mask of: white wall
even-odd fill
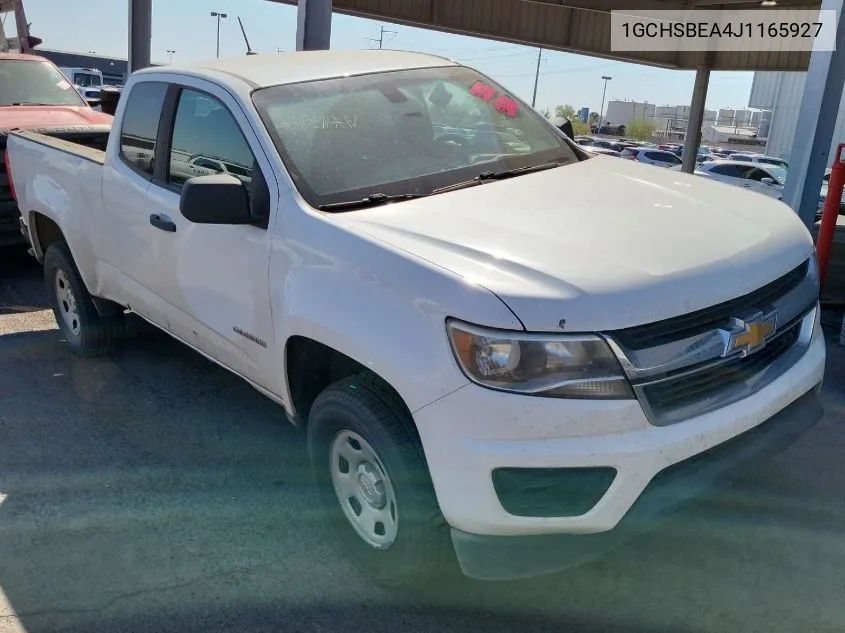
[[[772,119],[766,147],[767,154],[789,160],[796,129],[799,110],[805,86],[806,74],[802,72],[756,72],[748,105],[752,107],[770,108],[772,112]],[[838,143],[845,142],[845,93],[843,93],[834,133],[831,139],[830,153],[832,157]]]

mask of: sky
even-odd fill
[[[240,15],[253,50],[260,52],[291,51],[295,49],[296,7],[262,0],[153,0],[152,58],[154,62],[167,62],[171,56],[165,51],[175,50],[174,63],[215,57],[217,25],[210,11],[228,13],[228,19],[222,21],[220,38],[221,56],[243,55],[246,49],[237,20]],[[539,109],[565,104],[599,110],[602,98],[602,75],[610,75],[606,98],[645,101],[659,105],[689,104],[692,95],[694,72],[668,70],[555,51],[543,51],[536,104]],[[378,38],[381,26],[386,27],[383,47],[432,53],[452,58],[487,74],[527,102],[531,103],[538,52],[536,48],[397,25],[335,14],[332,25],[332,49],[348,50],[378,47],[371,39]],[[127,0],[24,0],[27,18],[31,25],[31,34],[44,39],[44,48],[127,58]],[[708,109],[747,106],[753,72],[712,72],[707,101]]]

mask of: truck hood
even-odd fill
[[[111,125],[113,117],[86,107],[62,106],[2,106],[0,110],[0,133],[8,134],[9,130],[19,128],[39,131],[61,127],[95,125]]]
[[[725,184],[615,158],[597,157],[572,165],[412,201],[337,214],[331,219],[451,271],[499,296],[530,331],[560,331],[560,320],[565,320],[565,331],[604,331],[648,323],[694,311],[746,294],[781,276],[804,261],[814,251],[811,237],[793,211],[781,202]]]

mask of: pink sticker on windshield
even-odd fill
[[[518,115],[519,109],[518,103],[512,98],[506,95],[502,95],[496,99],[493,105],[495,109],[510,118],[514,118]]]
[[[496,91],[494,87],[488,84],[478,81],[473,84],[470,89],[470,94],[483,100],[488,101],[492,100],[496,93]]]

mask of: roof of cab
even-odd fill
[[[164,70],[182,72],[197,76],[219,77],[220,72],[239,79],[255,88],[355,75],[430,67],[457,65],[452,61],[442,57],[412,52],[379,50],[349,51],[330,50],[289,53],[272,53],[197,62],[145,69],[142,73],[157,72]]]
[[[46,58],[38,56],[13,52],[0,52],[0,60],[15,60],[38,61],[48,61]]]

